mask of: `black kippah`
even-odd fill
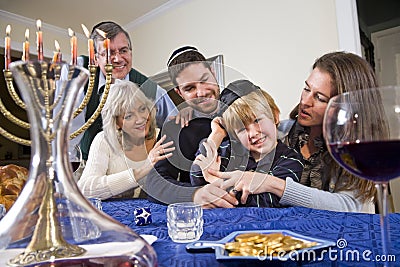
[[[172,54],[169,59],[167,63],[167,66],[168,68],[172,60],[176,58],[178,56],[187,51],[198,51],[197,48],[196,48],[192,46],[183,46],[183,47],[176,49]]]
[[[248,80],[242,79],[244,80],[239,80],[232,82],[222,91],[219,99],[222,103],[219,113],[222,117],[222,114],[227,108],[229,106],[237,99],[256,91],[261,90],[261,88]]]

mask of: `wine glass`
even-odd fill
[[[351,173],[361,178],[373,181],[377,189],[377,198],[380,214],[381,232],[383,255],[388,255],[390,246],[387,215],[388,208],[387,193],[389,180],[400,177],[400,86],[391,86],[352,91],[338,95],[330,99],[325,113],[323,125],[323,132],[329,151],[334,159],[344,168]]]
[[[83,169],[85,167],[85,163],[82,157],[82,153],[80,148],[79,145],[76,145],[69,147],[68,156],[69,156],[69,160],[71,164],[73,172],[74,179],[75,181],[79,180],[80,177]]]

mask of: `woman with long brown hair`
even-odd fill
[[[290,177],[285,180],[259,173],[238,171],[230,172],[217,172],[212,170],[208,172],[218,177],[228,179],[220,185],[224,188],[233,187],[235,191],[242,191],[242,202],[245,202],[249,194],[256,194],[264,192],[271,192],[281,197],[280,203],[284,205],[301,206],[313,208],[340,211],[367,212],[374,212],[374,204],[375,188],[372,182],[364,180],[352,175],[339,166],[332,158],[327,150],[322,134],[322,126],[324,115],[329,99],[335,95],[355,90],[378,87],[375,74],[368,62],[355,54],[343,52],[332,52],[324,55],[316,60],[309,76],[302,91],[300,101],[296,108],[292,111],[290,120],[281,122],[280,128],[282,137],[289,146],[301,152],[305,161],[305,166],[300,183],[295,183]]]

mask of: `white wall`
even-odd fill
[[[355,0],[209,0],[172,0],[167,3],[169,9],[143,18],[123,26],[130,32],[134,46],[134,66],[149,76],[165,71],[167,60],[174,49],[187,44],[196,46],[207,58],[222,53],[226,65],[235,70],[242,75],[232,75],[227,73],[226,83],[238,78],[247,78],[268,91],[276,100],[282,111],[281,118],[287,118],[289,112],[297,104],[301,89],[315,59],[325,53],[338,50],[344,50],[358,53],[359,41],[356,30],[358,26],[355,8]],[[9,17],[3,12],[0,18],[0,25],[3,30],[7,24],[12,23],[12,49],[21,51],[25,28],[29,25],[31,32],[31,52],[35,53],[34,37],[35,21],[13,16]],[[64,42],[67,36],[65,30],[44,23],[43,27],[45,42],[45,55],[51,57],[54,50],[54,39],[59,40],[64,52],[64,59],[69,61],[69,42]],[[86,38],[78,32],[78,54],[86,54]]]
[[[290,111],[298,102],[301,89],[315,59],[325,53],[339,49],[338,33],[335,0],[218,0],[191,0],[183,1],[178,5],[156,17],[129,30],[134,44],[134,66],[150,76],[165,70],[167,61],[173,50],[183,45],[194,45],[207,57],[223,53],[225,64],[241,73],[243,78],[249,79],[268,91],[276,100],[282,111],[281,118],[287,118]],[[235,78],[227,77],[226,84]]]

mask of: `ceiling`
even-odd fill
[[[43,25],[47,24],[65,29],[70,28],[78,32],[82,32],[81,25],[82,23],[90,30],[93,26],[102,21],[111,20],[116,22],[124,27],[128,24],[133,23],[143,16],[156,9],[174,2],[178,0],[86,0],[36,0],[32,1],[26,0],[0,0],[0,10],[6,11],[23,17],[35,20],[41,18]],[[74,19],[70,19],[72,15]]]
[[[85,25],[90,29],[99,22],[107,20],[111,20],[116,22],[128,30],[146,16],[156,12],[188,0],[66,0],[0,0],[0,10],[6,11],[18,16],[34,20],[41,19],[44,26],[49,25],[55,26],[64,29],[70,28],[78,33],[82,33],[81,24]],[[384,23],[388,21],[400,21],[400,0],[356,0],[359,18],[369,27],[375,25]],[[74,19],[71,19],[72,15]]]
[[[365,23],[367,27],[371,27],[376,25],[383,24],[390,22],[395,22],[395,25],[389,25],[392,27],[400,25],[400,0],[357,0],[357,8],[359,19]]]

